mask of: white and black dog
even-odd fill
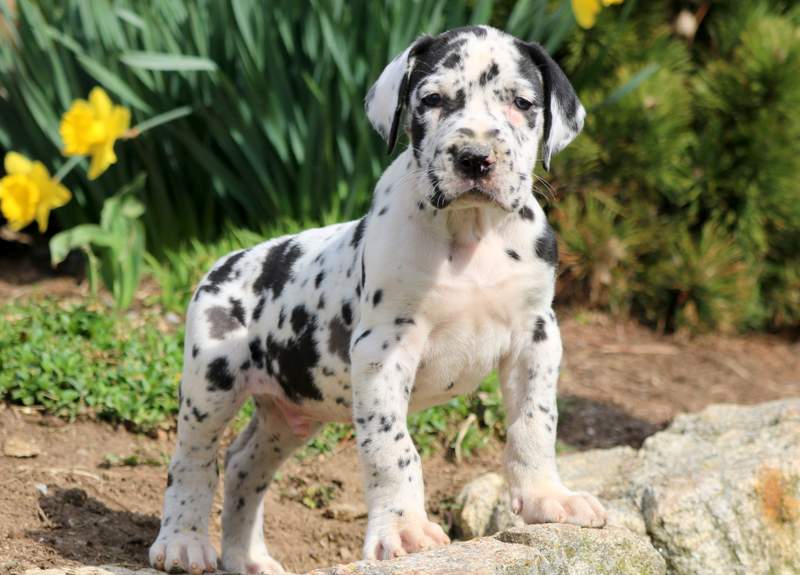
[[[594,496],[569,490],[560,480],[555,463],[556,391],[562,348],[552,304],[557,262],[557,241],[532,193],[532,176],[540,145],[544,166],[581,131],[585,112],[563,72],[540,47],[482,25],[420,38],[385,68],[365,100],[368,118],[393,149],[401,125],[410,136],[410,145],[378,180],[370,212],[361,219],[278,238],[222,258],[199,285],[188,311],[177,445],[170,465],[160,532],[149,553],[153,566],[165,570],[212,571],[218,564],[207,530],[217,478],[217,445],[224,428],[249,396],[255,397],[256,415],[226,453],[221,565],[228,570],[249,573],[280,573],[282,567],[270,557],[263,536],[263,495],[279,465],[325,421],[354,422],[369,511],[364,557],[390,558],[449,542],[447,535],[426,514],[420,460],[406,425],[407,414],[473,391],[492,370],[499,369],[508,423],[505,463],[513,510],[529,522],[560,522],[602,527],[606,514]]]

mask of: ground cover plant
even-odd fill
[[[24,405],[40,405],[48,412],[69,420],[81,417],[92,417],[122,425],[134,431],[145,432],[174,429],[183,352],[183,329],[180,323],[164,323],[162,308],[143,306],[125,315],[97,300],[91,303],[63,302],[51,299],[0,305],[0,398]],[[428,454],[443,447],[458,449],[459,456],[467,455],[493,437],[501,437],[503,416],[496,377],[490,377],[474,395],[454,399],[446,404],[412,415],[409,427],[422,453]],[[338,442],[353,435],[351,425],[331,424],[321,431],[300,456],[330,451]],[[235,425],[242,428],[252,412],[252,406],[245,405]]]

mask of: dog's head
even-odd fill
[[[564,73],[539,45],[524,42],[493,28],[482,26],[451,30],[434,37],[422,36],[386,67],[367,95],[366,110],[371,122],[393,150],[406,109],[405,123],[418,169],[426,174],[430,185],[425,192],[427,201],[437,208],[458,208],[493,203],[510,212],[522,204],[531,187],[531,176],[541,145],[544,167],[548,170],[551,157],[571,142],[582,129],[585,112]]]

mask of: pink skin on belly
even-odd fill
[[[287,399],[283,390],[275,379],[261,372],[257,373],[247,372],[245,376],[245,393],[255,395],[265,395],[271,397],[275,405],[280,411],[293,434],[302,438],[310,436],[314,420],[303,411],[301,407]]]

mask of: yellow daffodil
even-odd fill
[[[4,164],[6,175],[0,179],[0,209],[12,230],[17,231],[25,227],[35,219],[41,232],[46,231],[50,211],[67,203],[71,197],[70,192],[61,184],[51,178],[47,169],[40,161],[33,162],[21,154],[14,152],[8,152],[5,157]]]
[[[624,0],[571,0],[573,12],[578,23],[582,28],[587,29],[592,28],[596,22],[596,18],[602,6],[609,6],[615,4],[621,4]]]
[[[88,101],[80,99],[74,101],[62,118],[60,132],[64,145],[65,156],[91,155],[91,161],[88,175],[89,179],[95,179],[117,160],[114,150],[115,141],[121,137],[129,130],[130,120],[130,111],[125,107],[113,105],[107,93],[101,87],[94,87],[90,93]]]

